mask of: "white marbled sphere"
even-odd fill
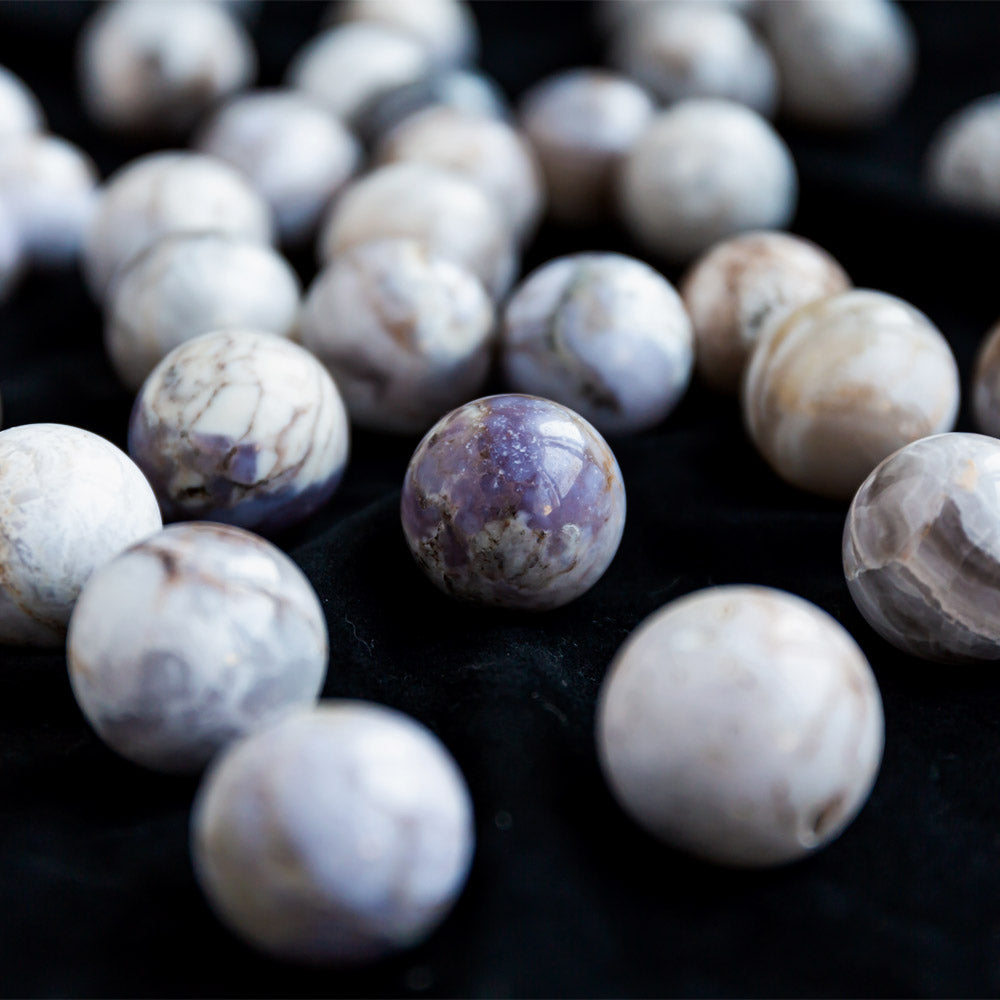
[[[992,94],[977,99],[951,115],[938,130],[929,148],[926,159],[926,177],[928,186],[938,196],[955,205],[993,215],[1000,214],[1000,94]]]
[[[4,201],[0,197],[0,302],[6,300],[16,288],[25,268],[25,255],[22,237],[11,212]]]
[[[392,26],[372,21],[356,21],[326,30],[309,41],[292,60],[285,78],[289,86],[298,88],[316,98],[348,124],[363,113],[365,106],[396,87],[416,81],[431,71],[433,63],[430,54],[424,46],[410,34]]]
[[[67,640],[69,675],[73,693],[85,717],[106,744],[131,761],[156,770],[179,773],[198,770],[230,742],[276,720],[293,708],[312,706],[319,694],[327,668],[328,640],[322,606],[307,578],[282,551],[254,534],[226,525],[196,523],[172,525],[135,545],[100,568],[88,579],[71,617]]]
[[[890,643],[915,656],[943,662],[1000,661],[1000,471],[1000,440],[978,434],[948,433],[921,439],[904,447],[880,463],[858,490],[849,510],[843,538],[844,571],[852,597],[867,621]]]
[[[84,235],[96,203],[98,176],[95,165],[83,151],[65,140],[51,136],[30,134],[16,140],[9,139],[0,144],[0,200],[4,201],[14,218],[30,260],[42,266],[65,266],[72,263],[79,254]]]
[[[242,25],[219,4],[189,0],[130,0],[102,5],[85,25],[79,43],[80,92],[86,109],[99,124],[114,130],[174,134],[182,133],[218,100],[248,85],[256,74],[257,58],[251,41]]]
[[[679,296],[666,279],[640,260],[614,253],[581,253],[558,258],[541,266],[519,284],[506,304],[501,334],[501,360],[507,380],[513,390],[551,399],[568,406],[606,434],[633,432],[655,425],[673,410],[689,384],[693,362],[692,326]]]
[[[281,239],[292,244],[312,236],[328,204],[357,169],[362,154],[355,138],[332,113],[310,96],[296,91],[271,90],[251,92],[234,98],[217,112],[199,134],[194,146],[203,152],[226,161],[242,173],[270,204]]]
[[[810,602],[785,592],[757,586],[723,586],[702,590],[671,602],[646,619],[619,650],[604,682],[597,708],[597,745],[602,768],[616,798],[635,821],[665,843],[716,863],[742,867],[763,867],[791,862],[829,843],[845,829],[869,797],[881,760],[884,727],[881,701],[875,678],[860,648],[838,622]]]
[[[912,27],[899,6],[891,0],[786,0],[761,5],[766,38],[779,69],[783,112],[811,125],[842,128],[875,126],[896,108],[910,87],[916,69],[916,40]]]
[[[611,217],[615,204],[615,184],[619,167],[654,115],[653,102],[643,89],[628,79],[603,69],[575,69],[556,74],[538,83],[524,95],[519,109],[521,126],[532,145],[545,178],[549,210],[552,216],[564,222],[587,223]]]
[[[796,169],[788,148],[766,120],[747,107],[722,100],[705,98],[684,100],[657,115],[626,158],[619,180],[619,197],[625,223],[637,239],[653,252],[675,262],[685,262],[720,240],[743,231],[785,227],[794,215],[798,190]]]
[[[475,62],[479,47],[478,29],[470,7],[462,0],[338,0],[332,5],[334,17],[343,22],[358,21],[369,21],[394,27],[411,35],[423,45],[436,63],[443,65],[465,65]]]
[[[851,290],[801,306],[763,331],[750,358],[742,388],[743,415],[749,435],[765,459],[780,476],[797,487],[834,498],[849,499],[878,462],[912,440],[952,429],[958,411],[960,391],[958,367],[947,341],[925,315],[895,296],[868,290]]]
[[[233,330],[203,335],[174,349],[154,368],[135,401],[129,428],[129,452],[151,482],[166,520],[194,519],[219,521],[262,531],[276,531],[303,519],[328,501],[340,483],[348,458],[349,432],[346,410],[336,387],[323,365],[305,349],[273,334],[246,330]]]
[[[310,289],[302,315],[301,342],[327,366],[342,393],[352,421],[359,426],[400,433],[421,433],[447,411],[478,396],[491,366],[495,317],[492,304],[477,277],[454,263],[429,253],[423,243],[399,237],[362,244],[340,254],[320,273]]]
[[[417,721],[391,709],[366,702],[329,701],[313,711],[297,713],[233,746],[210,768],[197,795],[192,813],[191,842],[196,878],[223,923],[256,947],[283,958],[314,963],[346,964],[373,960],[422,941],[447,914],[462,890],[472,861],[475,834],[471,801],[462,773],[439,739]]]
[[[693,3],[649,7],[647,12],[628,21],[616,40],[612,52],[612,61],[618,68],[644,85],[661,101],[668,104],[685,98],[714,97],[745,104],[767,117],[775,113],[778,97],[778,78],[771,55],[741,15],[720,5]]]
[[[19,77],[4,67],[0,65],[0,138],[6,140],[15,136],[37,132],[45,127],[45,117],[40,104],[35,96]]]
[[[543,210],[545,198],[541,171],[530,144],[520,132],[507,122],[445,106],[432,106],[409,116],[386,135],[379,145],[376,158],[381,163],[408,162],[423,163],[454,171],[477,184],[498,209],[518,239],[525,240],[534,232]]]
[[[694,327],[697,373],[708,384],[721,392],[736,393],[749,356],[762,330],[794,309],[816,299],[847,290],[852,283],[834,258],[809,240],[779,232],[756,232],[735,236],[712,247],[690,267],[679,288]]]
[[[270,210],[265,201],[234,168],[212,157],[190,152],[161,152],[146,155],[123,166],[104,183],[84,239],[82,263],[85,277],[94,296],[101,301],[121,269],[156,240],[174,233],[217,231],[269,244],[274,236]]]
[[[298,278],[288,263],[271,247],[237,236],[210,232],[175,234],[159,240],[132,260],[115,284],[106,309],[104,339],[109,358],[126,387],[137,391],[157,363],[174,348],[202,334],[232,329],[253,329],[289,338],[297,333],[301,295]]]
[[[17,426],[0,432],[0,643],[61,647],[74,602],[93,571],[131,545],[161,529],[161,519],[154,494],[144,476],[127,455],[106,440],[81,428],[46,423]]]
[[[983,341],[976,358],[972,381],[972,410],[977,425],[985,434],[1000,438],[1000,323],[997,323],[988,333]]]
[[[516,248],[506,219],[476,184],[457,173],[429,164],[407,162],[384,165],[349,185],[333,205],[320,233],[319,256],[323,265],[351,246],[386,237],[410,237],[426,243],[430,252],[455,262],[473,272],[496,299],[510,288],[516,269]]]

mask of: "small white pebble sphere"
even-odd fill
[[[425,245],[411,239],[399,238],[364,243],[340,254],[320,273],[309,291],[302,316],[302,344],[326,365],[343,395],[352,421],[365,428],[402,433],[421,433],[445,413],[479,395],[492,361],[494,314],[492,304],[478,279],[462,267],[429,253]]]
[[[584,253],[558,258],[545,264],[524,279],[507,302],[501,334],[501,358],[507,381],[513,390],[552,399],[574,410],[605,434],[631,433],[657,424],[675,407],[689,384],[693,361],[693,341],[690,321],[678,294],[668,281],[642,261],[614,253]]]
[[[283,552],[254,534],[226,525],[197,523],[170,526],[135,545],[96,571],[84,587],[70,621],[67,642],[69,676],[75,698],[87,720],[105,743],[128,760],[156,770],[179,773],[198,770],[231,741],[274,721],[293,708],[312,706],[320,693],[327,666],[327,630],[321,604],[307,578]]]
[[[101,126],[118,131],[181,134],[218,100],[252,83],[258,65],[252,44],[241,24],[219,5],[198,0],[119,0],[102,5],[82,31],[79,54],[81,96],[88,111]]]
[[[926,162],[926,176],[928,185],[935,194],[954,205],[995,215],[1000,214],[1000,94],[992,94],[981,98],[964,107],[948,118],[935,135],[928,152]]]
[[[347,123],[360,116],[368,104],[393,88],[416,81],[431,71],[432,63],[429,53],[419,41],[401,30],[380,23],[359,21],[330,29],[313,38],[294,58],[286,75],[286,82],[316,98]]]
[[[25,265],[25,256],[22,238],[13,216],[4,201],[0,197],[0,302],[4,301],[13,293],[24,271]]]
[[[748,105],[763,115],[772,116],[777,106],[778,88],[777,73],[770,53],[739,14],[718,5],[676,4],[651,9],[629,21],[614,45],[612,61],[618,68],[644,85],[665,104],[692,97],[717,97]]]
[[[126,454],[101,437],[79,428],[56,424],[28,424],[0,431],[0,643],[61,647],[73,605],[92,572],[132,544],[161,529],[161,519],[154,494],[144,476]]]
[[[648,16],[649,12],[673,7],[690,5],[702,8],[713,7],[752,17],[763,0],[598,0],[596,7],[596,23],[603,32],[618,32],[625,29],[636,20]]]
[[[909,90],[916,68],[916,41],[912,27],[898,5],[890,0],[786,0],[762,5],[767,40],[779,69],[783,112],[805,123],[823,127],[847,128],[873,126],[888,117]]]
[[[522,134],[506,122],[444,106],[428,108],[411,115],[389,132],[380,143],[376,158],[380,163],[419,162],[455,171],[477,184],[498,209],[518,239],[525,239],[533,233],[545,204],[541,172],[530,145]]]
[[[345,470],[349,447],[347,414],[336,386],[321,363],[303,348],[273,334],[244,330],[209,333],[176,347],[154,368],[136,399],[129,426],[129,452],[151,482],[166,520],[214,520],[266,532],[278,531],[307,517],[325,503],[337,489]]]
[[[984,433],[1000,439],[1000,322],[989,331],[980,348],[975,363],[972,382],[972,410],[977,425]]]
[[[339,0],[333,6],[334,16],[341,21],[368,21],[391,26],[412,35],[426,48],[436,63],[443,65],[461,65],[474,63],[479,47],[478,30],[470,7],[462,0]]]
[[[7,205],[21,234],[25,249],[32,262],[44,266],[65,266],[73,262],[79,254],[84,235],[96,202],[97,170],[90,158],[78,148],[62,139],[46,135],[29,135],[0,143],[0,197]]]
[[[625,222],[635,237],[653,252],[673,262],[684,263],[725,237],[747,230],[781,228],[791,220],[797,202],[797,178],[794,162],[787,147],[768,122],[750,108],[717,99],[685,99],[655,117],[627,157],[619,181],[619,195]]]
[[[191,844],[196,878],[220,920],[259,949],[282,958],[312,963],[343,964],[370,961],[419,943],[445,918],[464,886],[472,860],[475,834],[472,804],[461,770],[436,737],[417,721],[391,709],[366,702],[331,701],[310,712],[298,712],[234,745],[211,766],[194,801],[191,825]]]
[[[721,586],[699,591],[670,603],[648,618],[618,651],[602,687],[597,710],[597,747],[602,768],[616,798],[637,823],[667,844],[716,863],[738,867],[765,867],[794,861],[833,841],[860,811],[874,784],[882,755],[884,726],[880,694],[868,662],[848,632],[823,610],[795,595],[759,586]]]
[[[869,624],[889,642],[910,655],[941,662],[1000,661],[1000,589],[996,586],[1000,567],[1000,440],[976,434],[948,433],[916,440],[884,460],[859,488],[848,513],[843,538],[843,567],[852,597]]]
[[[536,154],[545,179],[550,214],[560,221],[580,224],[603,220],[613,214],[616,177],[625,157],[645,130],[654,113],[653,103],[644,90],[631,81],[603,69],[577,69],[560,73],[541,82],[526,93],[520,106],[520,122]]]
[[[834,498],[849,499],[872,469],[886,456],[911,441],[952,429],[958,411],[960,392],[958,367],[947,341],[925,315],[907,303],[889,294],[866,290],[853,290],[805,304],[763,331],[751,355],[742,386],[743,415],[749,435],[765,459],[782,478],[799,488]]]
[[[335,202],[320,232],[319,260],[324,264],[351,246],[386,237],[410,237],[425,243],[431,253],[449,259],[475,273],[494,297],[501,297],[509,288],[516,270],[516,251],[512,235],[502,214],[476,184],[459,174],[429,164],[407,162],[384,165],[349,185]]]
[[[21,79],[4,67],[0,65],[0,139],[6,140],[13,137],[40,131],[45,127],[45,117],[38,100]]]
[[[289,338],[296,334],[301,296],[299,281],[289,264],[269,246],[239,237],[210,232],[180,234],[164,237],[135,258],[123,271],[108,300],[104,332],[105,346],[113,366],[126,387],[136,391],[158,362],[175,347],[207,332],[251,328]]]
[[[807,240],[781,232],[758,232],[739,235],[716,245],[692,265],[679,288],[694,327],[697,373],[710,386],[722,392],[736,393],[752,347],[763,329],[802,304],[847,290],[852,284],[841,266],[824,250]]]
[[[136,255],[161,238],[174,233],[217,231],[269,244],[273,233],[271,213],[265,201],[234,168],[212,157],[189,152],[160,152],[146,155],[123,166],[104,183],[83,242],[83,270],[94,297],[103,301],[117,275]]]
[[[359,143],[335,116],[309,96],[295,91],[256,91],[234,98],[213,116],[194,144],[201,151],[225,161],[241,172],[271,205],[280,238],[289,243],[300,242],[313,234],[328,204],[357,169],[361,156]]]

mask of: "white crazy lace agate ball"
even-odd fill
[[[860,648],[838,622],[810,602],[785,592],[757,586],[723,586],[702,590],[669,603],[642,623],[619,650],[604,682],[597,709],[597,746],[602,768],[616,798],[635,821],[665,843],[719,864],[741,867],[762,867],[791,862],[829,843],[845,829],[868,798],[881,761],[884,727],[882,705],[876,681]]]
[[[81,589],[94,571],[127,547],[161,529],[161,520],[155,497],[146,479],[126,454],[101,437],[79,428],[56,424],[28,424],[0,432],[0,642],[52,647],[61,647],[70,615]]]
[[[454,407],[477,396],[489,372],[494,340],[494,309],[479,279],[463,268],[428,251],[424,245],[411,239],[386,239],[359,245],[338,255],[316,279],[306,299],[301,322],[302,343],[327,366],[342,393],[352,420],[359,426],[399,433],[418,433]]]
[[[974,101],[952,114],[938,130],[927,152],[925,173],[928,186],[937,196],[954,205],[995,216],[1000,214],[1000,94],[990,94]]]
[[[469,793],[459,767],[437,738],[420,723],[390,708],[363,702],[331,701],[313,711],[296,713],[234,745],[210,768],[197,795],[192,813],[191,845],[196,877],[217,915],[231,929],[259,949],[283,958],[312,963],[347,964],[374,960],[422,941],[448,913],[464,886],[474,851],[474,819]]]
[[[637,431],[657,424],[675,407],[689,384],[693,361],[692,326],[680,298],[670,283],[649,266],[633,258],[613,253],[584,253],[555,259],[535,270],[516,289],[506,305],[501,335],[501,357],[507,380],[514,390],[552,399],[573,409],[605,434]]]
[[[834,498],[849,499],[878,462],[908,442],[952,429],[958,411],[960,392],[958,368],[948,342],[926,316],[907,303],[883,292],[853,290],[805,304],[769,327],[761,335],[749,361],[741,391],[745,425],[759,452],[781,477],[796,487]]]
[[[266,532],[277,531],[308,516],[330,499],[344,474],[349,448],[347,414],[337,388],[322,364],[305,349],[273,334],[238,330],[203,335],[174,349],[155,367],[135,401],[129,428],[129,451],[153,486],[166,520],[215,520]]]
[[[893,645],[918,657],[945,662],[1000,660],[1000,469],[1000,440],[976,434],[947,433],[912,442],[883,461],[862,484],[850,507],[843,538],[843,561],[848,586],[857,606],[872,627]]]
[[[280,717],[291,708],[311,706],[320,692],[327,665],[327,629],[319,599],[299,568],[275,546],[248,532],[226,525],[195,523],[169,526],[127,550],[93,574],[84,589],[71,617],[67,643],[70,682],[80,708],[101,739],[122,756],[149,768],[169,772],[196,771],[229,742]]]

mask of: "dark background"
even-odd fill
[[[618,558],[594,590],[566,608],[537,618],[468,609],[438,594],[410,563],[397,522],[398,487],[415,441],[357,433],[347,479],[330,507],[279,540],[315,583],[327,612],[333,652],[325,694],[378,700],[415,715],[443,738],[468,777],[478,816],[478,850],[469,885],[452,916],[424,946],[377,967],[353,971],[298,969],[257,956],[217,925],[195,887],[187,855],[187,813],[195,781],[157,777],[117,759],[92,736],[71,698],[62,654],[0,651],[0,991],[5,995],[283,996],[342,995],[982,995],[1000,992],[1000,684],[996,669],[925,665],[892,650],[864,624],[849,598],[839,564],[844,506],[817,500],[778,483],[744,439],[736,403],[695,388],[662,428],[614,443],[629,493],[629,521]],[[594,699],[610,658],[632,627],[666,601],[702,586],[750,581],[785,588],[816,602],[846,625],[868,653],[883,692],[887,725],[886,757],[871,802],[838,842],[805,862],[771,872],[743,873],[710,868],[655,844],[624,819],[600,779],[592,742]],[[914,92],[886,128],[861,138],[829,138],[784,128],[801,170],[802,197],[794,229],[828,247],[860,285],[895,292],[927,312],[954,345],[966,384],[976,343],[1000,314],[1000,226],[927,203],[920,186],[921,153],[942,117],[971,98],[1000,89],[1000,4],[927,1],[907,8],[919,34],[921,65]],[[130,398],[116,383],[101,348],[99,315],[76,276],[35,275],[0,312],[0,384],[6,425],[54,420],[88,427],[123,446]],[[22,76],[42,99],[53,130],[85,146],[105,174],[145,147],[110,138],[88,125],[75,94],[72,44],[86,4],[0,2],[0,61]],[[473,5],[483,34],[482,62],[512,96],[551,70],[601,60],[604,46],[585,3],[492,2]],[[279,82],[288,59],[316,27],[323,7],[289,2],[268,4],[255,28],[265,85]],[[546,227],[526,255],[527,267],[569,250],[634,248],[618,228],[574,232]],[[311,264],[306,253],[296,260],[308,280]]]

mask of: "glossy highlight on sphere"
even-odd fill
[[[420,444],[410,462],[404,482],[401,510],[403,529],[412,554],[433,583],[452,596],[481,604],[539,611],[560,607],[587,591],[604,573],[618,548],[625,522],[625,493],[618,462],[600,434],[580,416],[562,405],[533,396],[511,394],[488,397],[468,403],[441,419]]]
[[[889,642],[911,655],[942,662],[1000,661],[1000,469],[1000,440],[971,433],[947,433],[915,441],[886,458],[860,487],[848,513],[843,540],[844,571],[852,597],[869,624]]]

